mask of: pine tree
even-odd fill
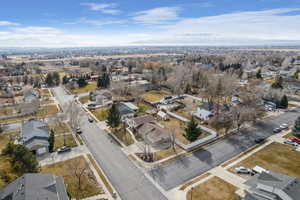
[[[256,78],[258,79],[262,79],[261,70],[262,69],[259,69],[256,74]]]
[[[280,107],[284,109],[286,109],[288,106],[288,99],[286,95],[284,95],[281,100],[280,103]]]
[[[107,124],[110,126],[108,127],[114,128],[118,127],[121,122],[121,117],[116,103],[115,102],[109,110],[108,113]]]
[[[54,145],[55,139],[54,133],[51,129],[50,137],[49,138],[49,142],[48,140],[49,144],[49,152],[51,152],[52,153],[54,149]]]
[[[52,73],[48,73],[45,79],[45,83],[46,83],[48,87],[52,87],[54,85],[53,76],[52,78]]]
[[[192,142],[196,140],[197,140],[197,139],[201,134],[202,133],[200,128],[198,128],[198,125],[194,119],[193,117],[191,121],[190,121],[185,129],[185,136],[188,140]]]

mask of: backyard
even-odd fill
[[[234,200],[238,198],[239,197],[235,192],[238,188],[232,185],[217,177],[214,177],[197,186],[192,189],[194,190],[189,190],[187,194],[187,200]]]
[[[235,166],[230,169],[230,171],[234,171],[234,168],[240,166],[251,168],[257,165],[266,169],[272,171],[279,173],[283,173],[288,175],[290,176],[294,176],[300,178],[300,162],[299,155],[300,157],[300,152],[293,151],[293,147],[287,145],[274,142],[263,149],[244,160],[239,163]]]
[[[90,168],[88,168],[86,173],[84,173],[84,174],[81,181],[81,190],[78,190],[77,180],[78,180],[75,175],[74,177],[74,172],[70,166],[71,165],[79,165],[79,168],[84,168],[87,164],[87,163],[83,156],[81,156],[69,160],[57,163],[56,163],[52,165],[43,166],[41,170],[42,173],[51,173],[60,176],[62,176],[67,187],[67,190],[73,199],[77,196],[77,192],[80,199],[89,197],[104,193],[103,192],[103,189],[99,186],[93,173]]]
[[[185,118],[190,119],[192,118],[192,113],[196,111],[198,106],[202,104],[202,103],[193,99],[189,97],[185,97],[184,99],[177,100],[180,102],[184,104],[185,106],[184,108],[180,109],[177,111],[175,113]]]
[[[156,102],[159,101],[166,96],[170,96],[173,95],[169,92],[165,90],[159,90],[161,91],[155,90],[151,90],[153,91],[149,91],[143,94],[142,97],[144,100],[150,103]]]

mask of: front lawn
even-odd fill
[[[113,133],[115,137],[116,136],[125,146],[128,146],[134,143],[134,141],[131,135],[131,134],[126,131],[123,130],[123,128],[121,128],[117,130],[112,130],[112,135]]]
[[[93,82],[89,83],[84,87],[76,89],[71,91],[73,94],[77,94],[84,93],[96,90],[97,88],[97,84],[96,82]]]
[[[72,135],[68,135],[64,136],[63,135],[61,136],[56,136],[54,142],[55,140],[54,145],[54,151],[56,151],[60,148],[64,146],[64,140],[66,140],[66,146],[70,147],[72,148],[77,146],[76,142]]]
[[[74,174],[74,170],[69,166],[79,165],[80,168],[83,168],[87,163],[83,156],[81,156],[69,160],[57,163],[51,165],[43,166],[41,170],[42,173],[49,173],[54,174],[58,176],[62,176],[64,179],[65,184],[67,188],[68,193],[70,194],[72,198],[76,197],[77,192],[80,199],[81,199],[97,195],[103,193],[103,189],[99,185],[96,180],[95,176],[89,167],[87,171],[85,172],[83,176],[81,182],[81,190],[78,191],[78,186],[77,182],[78,180]]]
[[[187,194],[187,200],[234,200],[238,198],[239,197],[235,192],[238,188],[221,179],[217,177],[214,177],[197,186],[193,188],[193,191],[189,190]]]
[[[242,161],[235,166],[229,170],[234,171],[234,168],[240,166],[249,167],[247,168],[252,168],[257,165],[262,167],[268,170],[273,171],[278,173],[282,173],[286,174],[290,176],[294,176],[300,178],[300,152],[293,151],[293,147],[287,145],[274,142],[246,159]]]
[[[52,122],[51,122],[48,124],[50,129],[53,130],[55,135],[59,134],[68,133],[70,132],[70,130],[67,124],[63,122],[58,123]]]
[[[82,104],[84,104],[90,102],[90,96],[82,96],[84,97],[80,97],[79,100]]]
[[[172,146],[167,149],[165,149],[158,151],[154,153],[154,157],[155,161],[158,161],[169,157],[172,156],[176,155],[184,151],[176,145],[175,146],[175,152]]]
[[[92,111],[92,112],[98,120],[103,121],[107,120],[108,115],[108,111],[110,108],[111,107],[107,107],[105,108],[101,108],[94,111]]]

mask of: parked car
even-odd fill
[[[236,173],[246,174],[250,174],[252,170],[248,168],[246,168],[242,166],[235,168]]]
[[[293,140],[287,139],[284,141],[284,144],[288,144],[294,146],[298,146],[298,143],[294,142]]]
[[[281,128],[275,128],[274,130],[273,128],[273,133],[280,133],[282,131]]]
[[[59,148],[57,152],[59,153],[63,153],[71,151],[71,148],[66,146],[62,146],[64,147]]]
[[[290,140],[298,144],[299,146],[300,144],[300,139],[294,138],[287,138]]]
[[[289,128],[288,124],[283,124],[279,126],[281,127],[280,128],[283,130],[288,129]]]
[[[79,126],[76,130],[77,135],[78,134],[81,134],[82,132],[81,128]]]
[[[92,123],[95,121],[93,119],[89,117],[88,120],[91,124]]]
[[[266,139],[264,138],[256,138],[255,141],[257,144],[261,143]]]

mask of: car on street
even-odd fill
[[[265,142],[265,138],[257,138],[255,139],[255,143],[257,143],[258,144],[263,142],[264,140]]]
[[[92,123],[95,121],[93,119],[89,117],[88,120],[91,124]]]
[[[288,124],[281,124],[280,127],[280,129],[284,130],[289,128]]]
[[[235,172],[237,173],[244,174],[250,174],[252,170],[248,168],[246,168],[242,166],[235,168]]]
[[[71,148],[66,146],[62,146],[64,147],[59,148],[57,152],[60,153],[70,152],[71,150]]]
[[[273,128],[273,133],[280,133],[282,131],[281,128],[275,128],[274,130]]]
[[[77,135],[78,134],[81,134],[82,132],[81,128],[79,126],[76,130]]]
[[[284,139],[284,144],[288,144],[294,146],[298,146],[298,143],[294,142],[293,140],[287,139],[285,141]]]

